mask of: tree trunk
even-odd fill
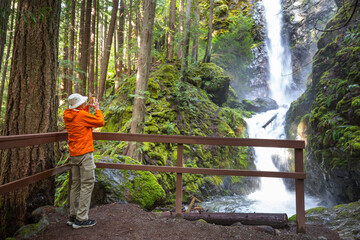
[[[12,14],[11,20],[11,24],[10,29],[11,30],[9,38],[9,42],[8,46],[7,51],[5,62],[2,74],[0,90],[0,119],[2,114],[1,108],[2,110],[3,97],[5,86],[6,77],[7,73],[7,69],[9,61],[13,38],[13,31],[14,15],[16,14]],[[14,8],[15,2],[14,0],[13,4],[13,8]],[[1,63],[0,65],[2,65]],[[0,68],[1,70],[1,66]],[[7,27],[6,28],[7,30]]]
[[[195,12],[195,30],[193,36],[192,56],[191,58],[192,62],[193,63],[198,61],[198,57],[199,41],[199,32],[198,27],[199,29],[200,15],[200,9],[198,4],[198,0],[195,0],[194,5],[196,7]]]
[[[182,55],[184,43],[184,1],[186,0],[180,0],[179,5],[179,33],[180,39],[177,51],[178,57],[178,59],[182,59]]]
[[[143,133],[143,124],[145,117],[145,113],[146,93],[148,86],[148,81],[151,62],[151,56],[152,42],[154,22],[156,6],[156,0],[144,0],[144,10],[143,25],[142,29],[141,38],[140,50],[138,60],[138,66],[136,84],[134,102],[133,106],[131,127],[130,132],[133,133]],[[127,155],[135,159],[139,160],[140,156],[140,152],[136,151],[138,147],[138,144],[129,143],[129,147]]]
[[[75,20],[76,4],[76,0],[72,0],[71,11],[71,19],[70,42],[70,60],[71,66],[69,70],[69,77],[70,75],[72,79],[71,80],[68,84],[66,91],[68,95],[68,96],[72,94],[73,90],[73,84],[72,80],[74,76],[72,75],[74,74],[73,70],[75,66],[74,62],[75,54]]]
[[[176,0],[171,0],[170,4],[169,17],[169,25],[168,23],[169,30],[167,42],[167,57],[168,61],[172,61],[174,56],[174,40],[175,30],[176,12]]]
[[[65,20],[65,28],[66,28],[63,39],[64,44],[63,49],[63,60],[66,64],[63,66],[62,73],[62,88],[60,88],[61,93],[61,97],[62,99],[66,99],[68,95],[68,91],[69,87],[68,85],[71,85],[70,74],[70,68],[69,64],[67,64],[70,60],[70,53],[69,55],[70,47],[70,37],[69,33],[71,32],[71,23],[70,25],[71,17],[71,6],[69,6],[69,1],[65,1],[65,9],[64,7],[63,13]]]
[[[53,132],[57,131],[57,120],[56,75],[58,55],[58,39],[61,4],[60,0],[43,1],[31,0],[18,1],[18,8],[14,40],[14,45],[8,91],[7,107],[3,132],[5,136],[11,135]],[[25,222],[30,212],[42,205],[53,205],[55,185],[53,177],[4,195],[0,195],[1,206],[0,211],[0,238],[10,237]],[[5,150],[1,152],[0,185],[52,168],[55,164],[54,155],[54,144],[44,144],[35,146]],[[36,13],[40,9],[45,9],[50,12],[35,15],[36,19],[28,13]]]
[[[128,72],[129,77],[131,74],[131,61],[132,43],[132,6],[133,0],[130,0],[128,11],[128,19],[129,23],[128,30],[128,46],[127,50]]]
[[[185,220],[196,221],[201,219],[209,223],[218,225],[229,226],[235,223],[239,222],[244,225],[265,225],[270,226],[276,228],[285,228],[289,227],[287,214],[265,213],[213,213],[204,212],[200,213],[183,213],[182,216]],[[170,215],[164,212],[163,216],[176,216],[174,215]]]
[[[97,4],[97,0],[93,0],[92,13],[91,11],[92,19],[91,28],[90,47],[90,54],[89,59],[90,57],[89,70],[89,83],[88,85],[89,89],[89,93],[90,95],[94,95],[95,93],[95,51],[94,53],[95,47],[95,42],[96,24]]]
[[[110,23],[107,39],[106,37],[106,43],[103,56],[101,61],[100,72],[100,83],[98,93],[98,99],[102,99],[106,89],[106,78],[108,65],[110,54],[113,36],[114,34],[117,13],[119,2],[119,0],[114,0],[113,2],[113,6]]]
[[[184,43],[182,47],[181,62],[181,76],[183,80],[186,79],[186,74],[188,62],[187,59],[189,52],[190,33],[191,15],[192,4],[192,0],[187,0],[186,16],[184,30]]]
[[[80,13],[80,24],[79,29],[80,29],[79,33],[78,62],[78,69],[81,70],[77,72],[77,77],[81,82],[81,84],[84,80],[86,70],[82,69],[82,67],[81,63],[83,62],[84,54],[84,49],[83,51],[84,46],[85,38],[84,40],[85,32],[85,14],[86,0],[81,0]],[[83,94],[83,89],[81,89],[81,86],[79,82],[76,82],[75,87],[75,92]]]
[[[124,0],[120,0],[119,18],[118,25],[117,35],[118,43],[117,49],[118,47],[118,56],[116,60],[116,76],[118,80],[121,79],[121,74],[123,70],[123,52],[124,36],[125,16],[125,4]],[[119,83],[118,82],[115,86],[115,92],[119,85]]]
[[[209,17],[208,28],[207,45],[206,50],[203,61],[204,63],[208,63],[211,61],[211,57],[212,39],[212,33],[213,29],[212,24],[213,18],[214,0],[210,0]]]
[[[99,65],[99,45],[99,39],[100,35],[99,34],[100,16],[100,11],[97,15],[96,20],[96,41],[95,66],[95,83],[94,90],[96,94],[98,91],[98,87]],[[99,2],[98,0],[97,2],[96,9],[100,10]]]
[[[10,15],[11,0],[1,0],[0,3],[0,8],[1,12],[0,17],[0,73],[1,71],[2,63],[3,59],[3,55],[6,42],[7,29],[8,23],[9,13]]]

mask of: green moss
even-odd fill
[[[319,207],[315,208],[312,208],[305,211],[305,215],[308,214],[316,213],[320,213],[324,211],[326,208],[324,207]]]
[[[164,200],[165,196],[165,192],[162,187],[158,184],[157,180],[154,175],[149,172],[143,171],[136,171],[137,176],[133,179],[133,188],[129,191],[131,192],[131,196],[134,202],[139,204],[146,209],[152,210],[156,205],[156,204],[160,203]]]

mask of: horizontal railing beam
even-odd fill
[[[93,135],[94,139],[99,140],[127,141],[145,142],[168,143],[192,144],[215,145],[242,146],[259,147],[289,148],[305,148],[305,142],[297,140],[289,140],[267,139],[260,139],[238,138],[211,137],[190,136],[174,135],[135,134],[119,133],[94,132]]]
[[[13,181],[12,182],[1,185],[0,186],[0,194],[4,194],[9,192],[36,182],[50,177],[54,175],[62,173],[67,170],[71,169],[71,168],[70,164],[66,164],[68,165],[65,165],[47,170],[21,179]]]
[[[305,142],[297,140],[262,139],[236,138],[210,137],[189,136],[173,135],[160,135],[138,134],[110,133],[93,132],[94,140],[130,141],[143,142],[170,143],[179,144],[194,144],[232,146],[268,147],[281,148],[294,148],[303,149],[305,146]],[[0,136],[0,149],[15,148],[43,144],[67,140],[67,132],[58,132],[54,133],[48,133],[30,134],[6,136]]]
[[[303,172],[283,172],[261,171],[242,170],[222,169],[217,169],[199,168],[177,167],[162,166],[146,165],[134,165],[130,164],[110,163],[98,162],[94,164],[96,164],[97,168],[106,168],[113,169],[132,170],[142,171],[161,172],[186,173],[195,174],[218,175],[246,176],[255,177],[263,177],[284,178],[305,179],[307,175]]]
[[[67,140],[67,132],[55,132],[53,133],[46,133],[30,134],[18,135],[4,136],[0,136],[0,150],[5,149],[23,147],[36,145],[45,144]]]

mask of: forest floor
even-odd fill
[[[76,229],[66,225],[67,218],[66,214],[58,212],[55,207],[48,207],[43,215],[47,217],[48,225],[46,230],[26,239],[50,239],[54,240],[59,239],[84,239],[88,240],[95,239],[125,239],[123,240],[158,239],[180,240],[189,239],[209,240],[232,239],[249,239],[253,240],[261,239],[268,240],[273,239],[286,240],[293,239],[298,240],[307,239],[319,239],[336,240],[341,239],[337,233],[321,225],[306,225],[306,234],[296,234],[296,225],[292,224],[289,228],[283,229],[276,229],[266,226],[252,226],[239,224],[235,224],[231,226],[223,226],[211,224],[201,221],[192,221],[176,218],[167,218],[158,213],[145,211],[135,204],[123,204],[113,203],[90,209],[89,218],[97,221],[96,225],[90,228]],[[24,239],[19,236],[14,239]]]

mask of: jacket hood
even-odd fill
[[[72,122],[79,112],[79,110],[71,109],[66,109],[63,114],[63,117],[65,121]]]

